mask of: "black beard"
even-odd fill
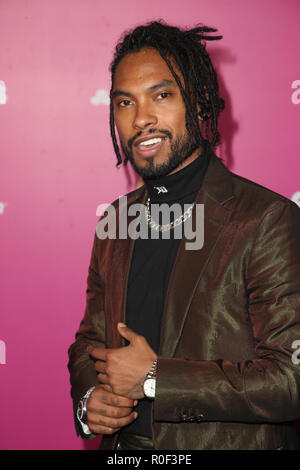
[[[172,135],[167,131],[159,131],[169,136],[164,138],[170,138],[170,151],[166,160],[164,163],[154,165],[154,160],[155,156],[147,158],[148,167],[141,168],[135,164],[132,149],[132,139],[129,143],[129,147],[125,148],[121,141],[121,146],[125,156],[130,162],[135,171],[145,180],[147,179],[165,176],[175,169],[190,156],[200,146],[195,135],[186,131],[185,134],[174,141],[172,141]]]

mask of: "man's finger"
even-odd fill
[[[103,373],[99,373],[97,376],[100,383],[107,384],[109,384],[109,379],[107,375]]]
[[[104,348],[99,348],[91,346],[88,346],[86,350],[86,351],[91,357],[105,361],[107,355],[108,349]]]
[[[117,395],[111,391],[111,387],[108,385],[102,384],[98,386],[92,393],[88,402],[87,406],[95,400],[109,405],[125,407],[130,407],[134,406],[134,400],[123,396]]]
[[[104,426],[96,426],[91,423],[89,423],[88,426],[92,433],[97,434],[113,434],[120,430],[120,428],[112,428]]]
[[[137,412],[133,412],[125,417],[115,418],[110,418],[106,416],[97,415],[93,414],[88,418],[88,425],[91,430],[98,433],[106,433],[110,434],[114,431],[119,430],[120,428],[129,424],[137,418]],[[102,428],[102,430],[99,429],[99,424]]]
[[[118,330],[121,336],[128,340],[130,343],[139,335],[129,328],[123,323],[118,323]]]
[[[105,367],[106,369],[106,363],[103,361],[97,361],[94,365],[97,372],[100,372],[105,374],[106,372]]]
[[[101,419],[105,420],[110,418],[113,419],[118,419],[126,417],[130,415],[133,411],[132,407],[117,407],[109,405],[103,403],[98,405],[97,407],[91,405],[88,409],[88,419],[95,424],[100,424],[97,420]],[[113,426],[112,421],[109,425],[109,423],[104,424],[110,427],[116,427],[115,425]]]
[[[117,395],[112,392],[112,388],[110,385],[106,384],[102,384],[98,387],[100,387],[112,393],[116,397],[113,401],[113,404],[117,406],[126,406],[124,407],[130,406],[134,406],[134,407],[138,405],[138,401],[136,398],[134,401],[132,399],[128,399],[128,397],[123,397],[119,395]],[[127,403],[128,404],[123,404],[119,401],[120,397],[122,399],[133,401],[133,402],[134,403],[130,405]]]

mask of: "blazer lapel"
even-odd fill
[[[234,198],[232,191],[232,184],[230,178],[230,173],[217,157],[213,153],[201,188],[194,203],[200,204],[204,204],[204,243],[202,248],[198,250],[185,250],[185,244],[188,240],[183,236],[180,244],[174,266],[172,271],[167,294],[163,316],[161,334],[159,355],[166,357],[173,357],[180,337],[193,295],[198,284],[205,271],[206,267],[213,257],[214,249],[224,230],[229,221],[232,211],[230,206],[225,207],[225,203]],[[195,217],[195,208],[194,206],[192,216]]]
[[[105,309],[107,318],[106,325],[106,343],[108,348],[117,348],[125,345],[125,340],[119,334],[117,330],[117,322],[125,322],[125,315],[128,279],[134,245],[134,239],[129,238],[128,233],[124,239],[108,240],[109,245],[109,267],[107,268],[106,289],[109,294],[105,296]],[[127,203],[121,203],[117,213],[119,218],[119,210],[123,212],[123,216],[127,218],[127,226],[136,217],[132,216],[128,216],[128,206],[134,203],[144,204],[146,196],[145,186],[143,186],[128,196]]]

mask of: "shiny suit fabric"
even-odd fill
[[[169,283],[163,316],[158,363],[156,395],[152,408],[152,425],[154,448],[159,450],[226,449],[300,449],[293,421],[300,418],[300,366],[293,361],[294,342],[300,339],[300,210],[295,203],[261,186],[231,173],[215,155],[211,153],[210,161],[203,183],[195,202],[204,205],[204,244],[200,250],[185,250],[185,238],[181,241]],[[74,341],[69,350],[69,366],[74,407],[90,387],[98,383],[93,363],[85,351],[88,344],[113,348],[124,345],[115,327],[119,321],[125,322],[126,288],[134,242],[131,238],[101,240],[95,235],[88,275],[86,311]],[[144,186],[128,195],[128,205],[145,202],[147,194]],[[117,436],[105,436],[101,448],[112,448]],[[81,432],[75,417],[76,431]]]

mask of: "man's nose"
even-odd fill
[[[134,120],[133,125],[134,128],[139,130],[144,129],[148,127],[155,126],[157,123],[157,118],[152,108],[146,105],[140,105],[136,107],[136,112]]]

